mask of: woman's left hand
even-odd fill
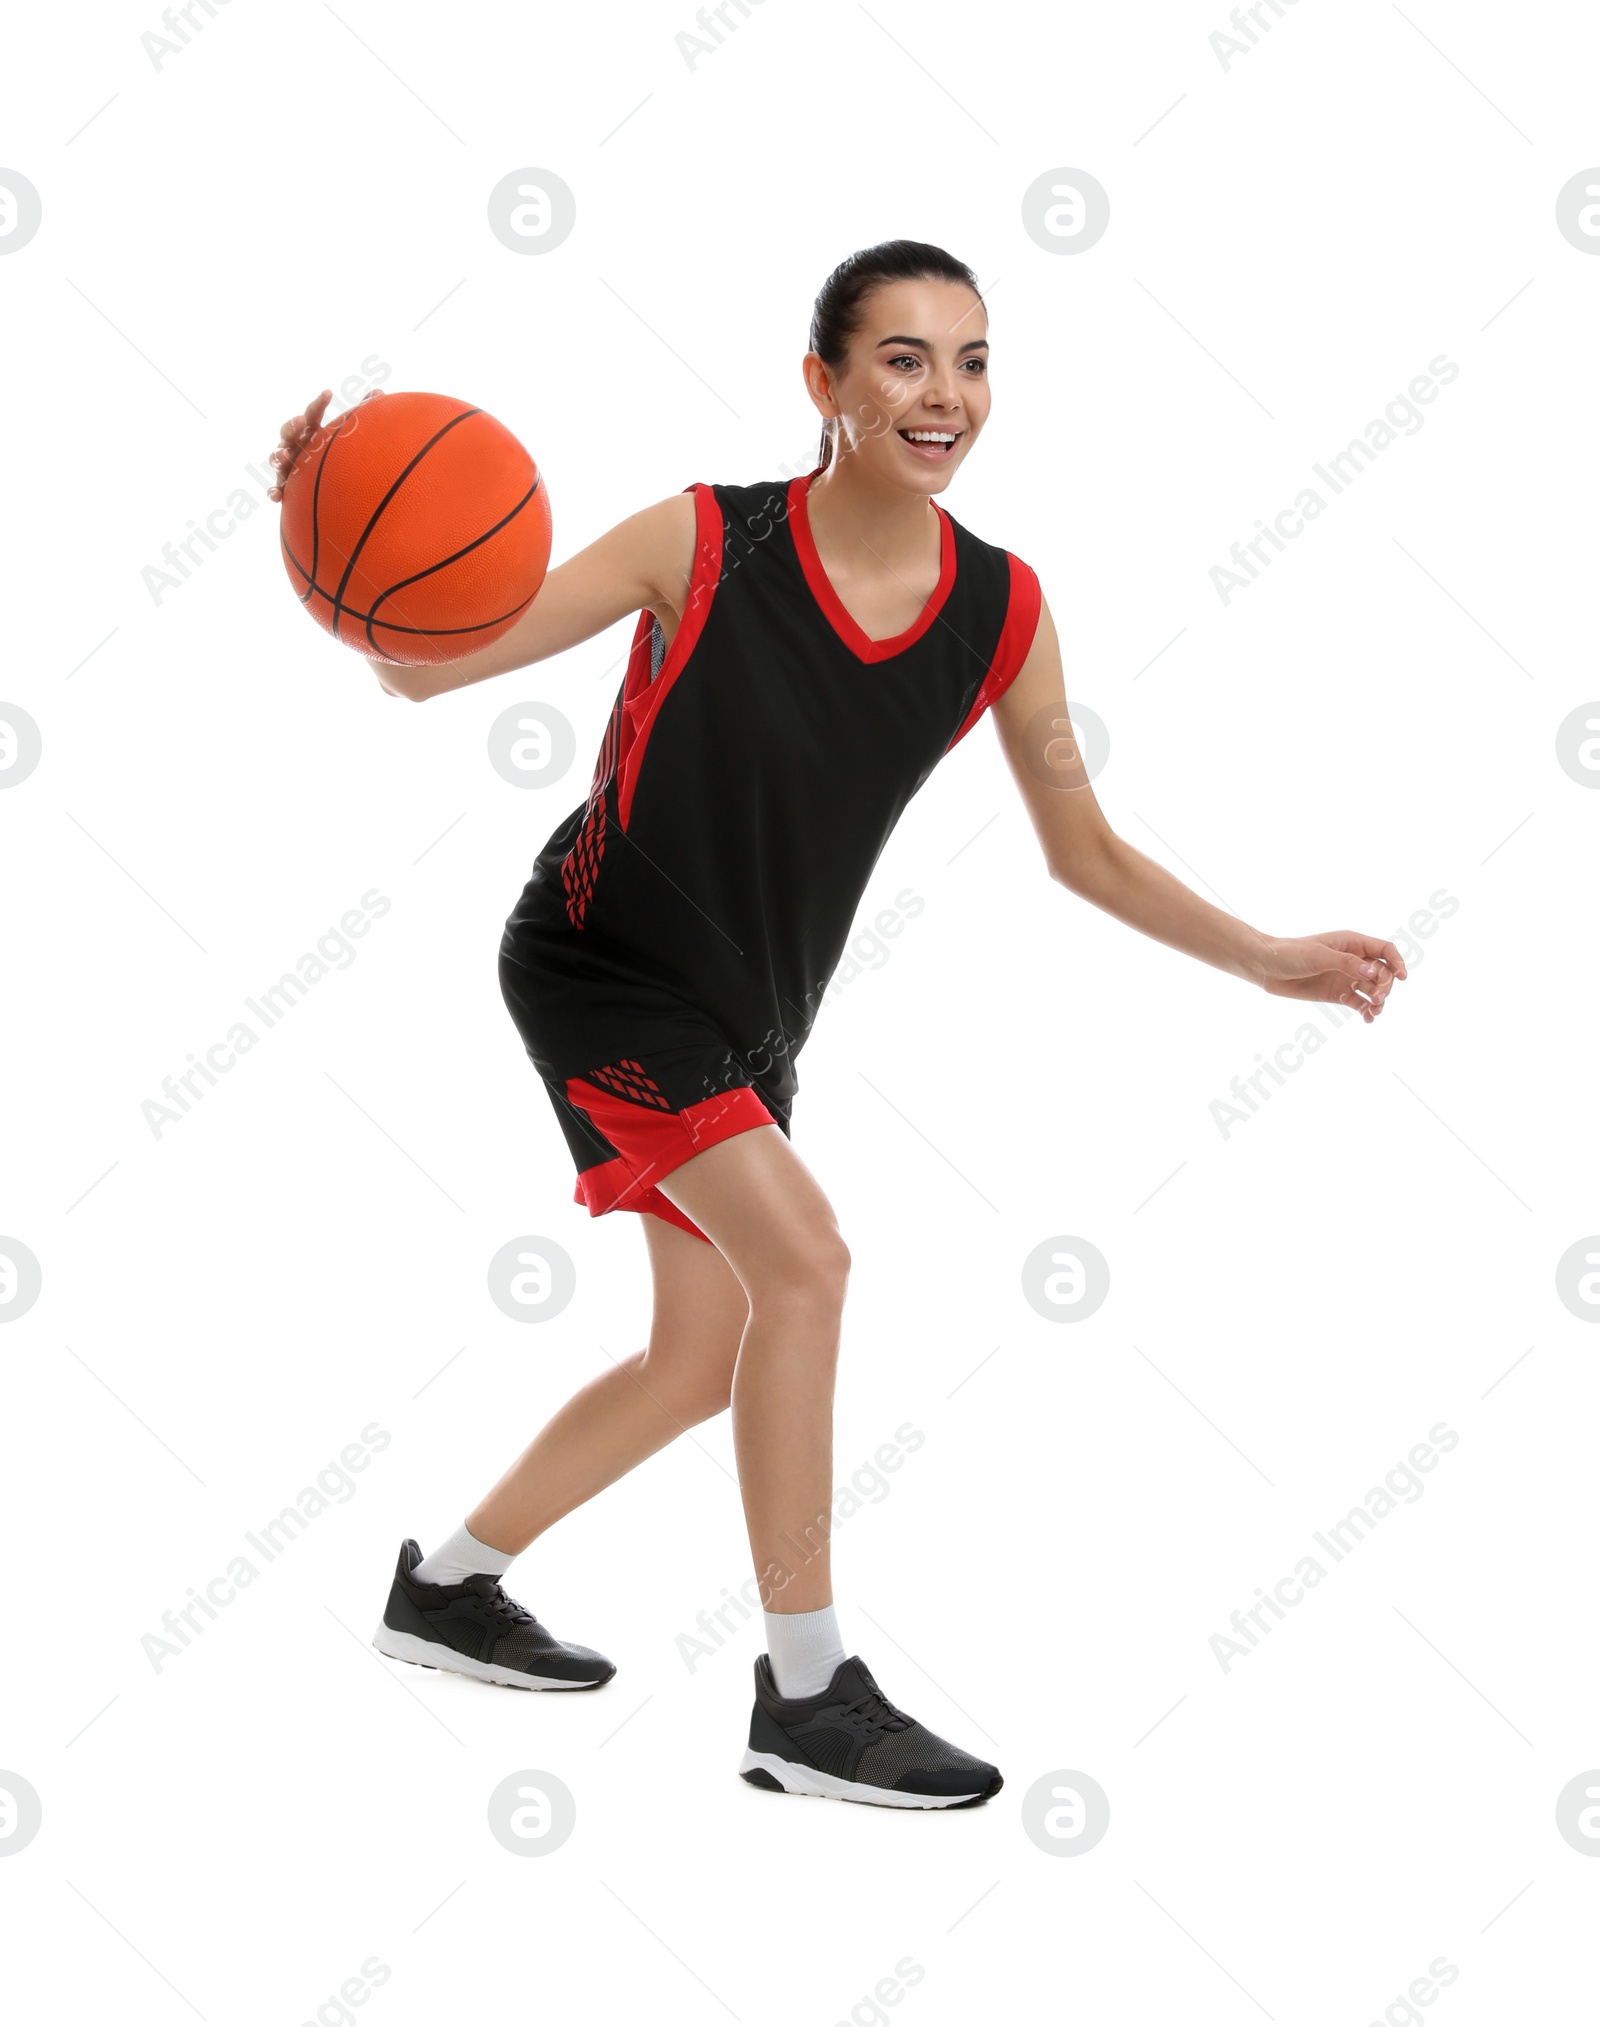
[[[1337,1003],[1358,1011],[1368,1025],[1381,1012],[1394,982],[1407,976],[1404,962],[1393,942],[1343,930],[1316,937],[1293,939],[1265,939],[1261,953],[1262,983],[1268,993],[1289,998]]]

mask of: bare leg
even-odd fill
[[[559,1410],[466,1520],[474,1538],[508,1554],[519,1553],[555,1522],[692,1426],[725,1409],[749,1306],[742,1286],[718,1248],[649,1213],[640,1215],[652,1261],[654,1305],[648,1346],[596,1376]]]
[[[708,1235],[741,1284],[749,1305],[732,1385],[733,1432],[748,1535],[764,1606],[776,1612],[803,1613],[831,1604],[832,1407],[841,1317],[851,1259],[830,1205],[816,1180],[775,1124],[735,1134],[671,1171],[657,1186]]]

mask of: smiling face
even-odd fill
[[[802,361],[809,393],[822,416],[838,418],[835,458],[857,459],[860,473],[893,487],[925,494],[942,491],[971,448],[990,411],[986,312],[980,299],[967,286],[937,278],[886,283],[873,291],[862,304],[860,328],[852,335],[845,361],[832,367],[812,351]]]

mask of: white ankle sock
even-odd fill
[[[435,1584],[457,1584],[474,1574],[502,1575],[514,1560],[514,1555],[496,1550],[478,1541],[463,1524],[431,1554],[424,1557],[412,1572],[413,1580]]]
[[[779,1695],[786,1699],[818,1695],[827,1688],[838,1665],[846,1658],[841,1642],[833,1605],[797,1614],[764,1613],[767,1649]]]

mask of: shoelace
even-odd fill
[[[534,1623],[534,1615],[510,1597],[496,1584],[494,1591],[479,1593],[484,1603],[490,1612],[508,1624]]]
[[[915,1721],[900,1711],[878,1692],[869,1692],[843,1707],[842,1714],[847,1717],[859,1717],[865,1728],[878,1731],[897,1731],[911,1728]]]

